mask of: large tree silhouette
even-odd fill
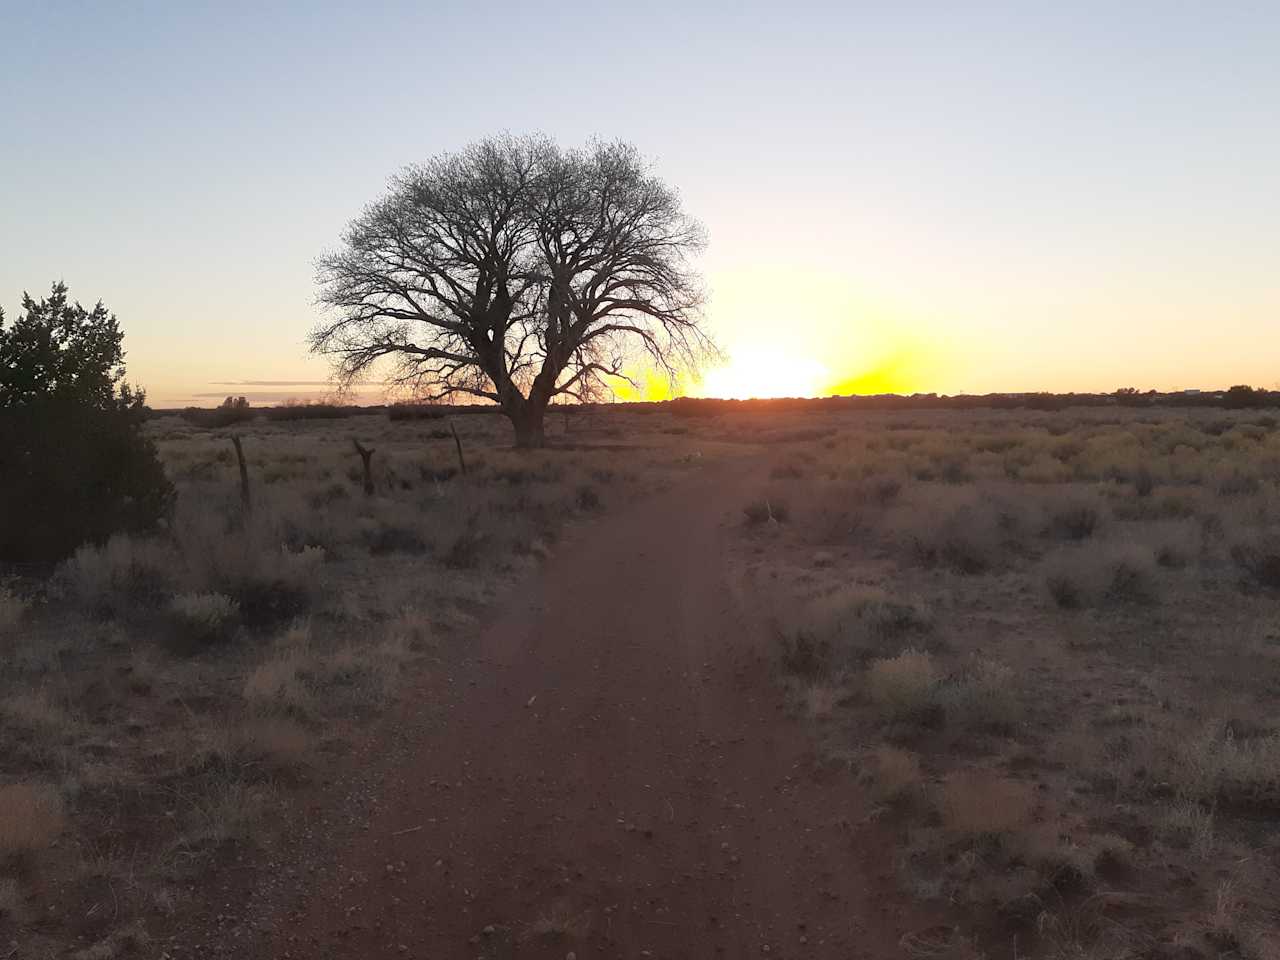
[[[514,425],[517,447],[542,447],[548,402],[561,394],[581,399],[588,391],[627,376],[625,366],[641,357],[670,377],[696,366],[714,347],[700,325],[703,289],[690,260],[704,245],[702,228],[683,212],[677,193],[653,175],[634,147],[623,143],[597,143],[583,150],[566,150],[542,137],[497,137],[405,170],[392,180],[389,192],[350,224],[340,250],[319,260],[320,301],[331,310],[310,337],[313,351],[334,357],[339,380],[351,384],[387,359],[390,379],[419,398],[435,400],[461,395],[497,402]]]

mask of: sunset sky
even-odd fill
[[[708,318],[730,361],[690,390],[718,395],[1175,388],[1280,382],[1280,3],[803,3],[482,4],[85,3],[0,1],[0,304],[12,315],[24,289],[39,294],[60,277],[82,301],[105,300],[125,327],[130,377],[147,387],[154,405],[209,403],[232,391],[259,402],[323,394],[327,363],[307,355],[303,338],[315,321],[313,262],[399,167],[497,131],[544,132],[569,145],[596,136],[634,141],[710,232],[703,268],[711,296]]]

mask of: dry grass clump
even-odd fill
[[[1207,803],[1238,810],[1268,812],[1280,811],[1280,732],[1247,738],[1236,737],[1228,725],[1215,721],[1208,724],[1197,734],[1181,738],[1175,746],[1169,779],[1185,796]]]
[[[813,604],[798,627],[780,636],[782,666],[789,672],[810,677],[860,664],[887,647],[900,649],[904,640],[925,637],[933,627],[932,615],[918,601],[893,598],[881,589],[852,586],[840,589]]]
[[[925,781],[918,755],[890,745],[880,744],[868,754],[863,779],[873,800],[879,803],[906,801],[922,793]]]
[[[321,587],[321,570],[327,557],[324,548],[311,545],[292,550],[272,537],[272,531],[266,523],[241,530],[228,530],[211,517],[187,514],[174,527],[186,568],[186,580],[196,593],[219,594],[234,600],[239,606],[241,619],[249,626],[267,626],[299,616],[311,606]]]
[[[937,705],[936,696],[939,684],[939,675],[930,654],[909,648],[895,657],[873,661],[865,676],[867,692],[871,700],[889,720],[917,720],[925,718]]]
[[[409,611],[390,623],[381,641],[375,644],[344,645],[330,651],[321,651],[312,643],[309,625],[297,623],[278,640],[272,653],[249,671],[243,682],[242,696],[257,714],[281,714],[304,719],[316,718],[323,704],[326,710],[347,709],[378,710],[388,702],[407,664],[430,643],[429,625],[417,615]]]
[[[242,694],[246,702],[256,710],[270,712],[277,711],[310,716],[314,701],[314,680],[318,673],[318,658],[304,645],[299,645],[286,640],[269,658],[253,667],[245,677]]]
[[[189,851],[216,849],[229,842],[249,840],[265,815],[272,795],[267,789],[232,780],[216,785],[193,802],[187,812],[187,828],[179,839],[178,846]]]
[[[61,794],[52,785],[33,783],[13,783],[0,786],[0,857],[27,856],[47,848],[62,831],[65,821]]]
[[[234,633],[238,622],[239,604],[230,598],[217,593],[180,594],[170,601],[169,615],[182,640],[197,646],[203,646],[228,640]]]
[[[939,688],[937,698],[945,714],[947,723],[969,729],[1005,732],[1012,730],[1022,718],[1022,705],[1019,697],[1017,680],[1013,669],[997,660],[978,656]]]
[[[1199,803],[1191,800],[1182,800],[1169,805],[1160,815],[1158,821],[1158,832],[1163,840],[1173,846],[1188,849],[1199,858],[1206,858],[1213,852],[1215,840],[1215,820],[1213,811],[1204,809]]]
[[[124,535],[115,535],[102,546],[84,545],[59,568],[55,582],[58,592],[95,616],[126,616],[139,610],[159,605],[171,589],[175,564],[171,550],[158,541],[140,540]]]

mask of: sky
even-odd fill
[[[544,132],[568,146],[597,136],[633,141],[707,228],[710,244],[700,263],[710,296],[706,320],[729,359],[683,389],[710,395],[1171,389],[1280,382],[1280,2],[748,3],[295,3],[0,2],[0,306],[13,315],[25,289],[36,295],[61,278],[83,302],[105,301],[125,328],[129,377],[147,387],[152,405],[210,404],[233,392],[259,403],[324,395],[329,364],[308,354],[304,337],[316,321],[314,262],[399,168],[496,132]]]

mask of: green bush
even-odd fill
[[[158,525],[171,506],[173,493],[153,445],[142,433],[146,411],[144,394],[124,384],[122,333],[115,317],[100,302],[91,310],[69,300],[66,286],[57,282],[48,297],[38,302],[24,294],[23,310],[7,328],[0,310],[0,561],[59,561],[85,542],[102,543],[113,534],[145,531]]]
[[[97,409],[61,399],[49,399],[0,408],[0,526],[0,558],[13,561],[54,561],[67,556],[83,543],[103,543],[115,532],[139,533],[155,528],[168,513],[174,493],[152,442],[142,434],[143,410],[139,405]]]

